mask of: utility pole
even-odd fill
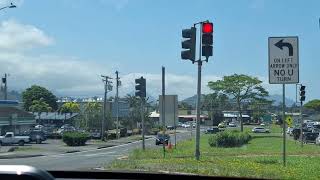
[[[162,121],[163,135],[163,137],[164,141],[165,139],[165,134],[166,130],[165,121],[165,67],[162,67],[162,105],[161,103],[162,107],[161,117]],[[165,157],[165,140],[163,143],[163,157]]]
[[[121,82],[120,83],[120,79],[118,75],[120,73],[117,71],[115,72],[116,76],[116,96],[115,100],[116,104],[116,132],[117,138],[118,140],[120,136],[119,129],[119,101],[118,92],[118,88]]]
[[[101,124],[101,140],[104,140],[105,127],[106,125],[105,126],[106,120],[106,114],[107,98],[107,93],[109,89],[111,92],[112,87],[110,83],[112,83],[112,82],[108,80],[113,78],[110,77],[108,76],[101,75],[102,79],[103,77],[102,81],[104,82],[104,89],[105,89],[104,93],[104,97],[103,112],[103,116]],[[108,132],[108,127],[107,130]]]

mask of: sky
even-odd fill
[[[319,14],[320,1],[314,0],[305,1],[295,0],[193,0],[165,0],[161,1],[139,0],[61,0],[49,1],[27,0],[0,0],[0,7],[5,6],[12,2],[18,7],[14,9],[5,9],[0,11],[0,74],[9,73],[8,82],[9,90],[16,90],[21,91],[34,84],[43,86],[54,92],[58,96],[76,96],[81,97],[102,96],[104,89],[100,74],[115,77],[115,70],[119,71],[122,85],[119,89],[120,96],[134,92],[134,79],[143,76],[147,79],[147,94],[156,97],[161,93],[161,66],[166,67],[166,94],[178,94],[180,100],[196,94],[197,76],[197,66],[189,61],[181,60],[180,56],[181,48],[181,30],[190,27],[196,22],[208,20],[214,23],[214,33],[213,54],[208,63],[203,63],[202,80],[202,93],[211,93],[207,85],[208,81],[216,81],[224,76],[234,74],[246,74],[257,77],[263,81],[263,86],[272,94],[282,94],[282,85],[269,85],[268,80],[268,37],[275,36],[299,36],[300,83],[306,84],[306,101],[320,97],[319,62],[320,39]],[[286,96],[295,100],[295,85],[286,85]],[[115,95],[113,90],[109,95]]]

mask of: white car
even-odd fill
[[[181,126],[184,128],[190,128],[190,124],[182,124]]]
[[[316,145],[320,145],[320,136],[318,136],[315,141]]]
[[[288,133],[291,137],[293,129],[294,128],[290,128],[290,126],[287,130],[287,135]]]
[[[270,130],[263,127],[254,127],[252,130],[252,132],[257,133],[270,133]]]
[[[231,127],[237,127],[237,125],[235,123],[231,122],[230,122],[228,126]]]

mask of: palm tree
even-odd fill
[[[78,103],[74,102],[67,102],[65,103],[60,107],[59,111],[60,113],[64,113],[65,114],[65,118],[63,123],[65,123],[66,119],[66,113],[70,113],[70,118],[74,112],[80,112],[80,105]]]

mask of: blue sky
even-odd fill
[[[206,86],[207,80],[215,80],[234,73],[243,73],[258,77],[263,80],[266,88],[273,94],[281,94],[281,85],[268,85],[267,37],[272,36],[299,36],[300,60],[300,79],[307,87],[307,99],[320,98],[320,84],[318,78],[320,40],[319,17],[320,1],[315,1],[237,0],[199,0],[195,1],[171,0],[156,1],[144,0],[57,0],[53,1],[21,0],[13,1],[19,7],[15,9],[7,9],[0,12],[1,28],[6,29],[0,37],[8,36],[11,41],[18,41],[9,47],[0,47],[2,65],[0,69],[0,73],[9,72],[12,80],[11,88],[21,90],[33,84],[39,84],[47,87],[59,95],[76,95],[80,96],[101,95],[103,91],[102,83],[99,77],[101,73],[113,76],[116,70],[120,71],[120,75],[123,79],[123,86],[119,94],[125,94],[134,90],[133,78],[143,75],[147,78],[147,85],[150,95],[157,96],[160,92],[160,80],[161,66],[165,66],[168,74],[167,81],[168,93],[177,94],[182,98],[190,96],[196,93],[196,66],[187,61],[180,60],[181,42],[181,29],[190,27],[194,22],[209,20],[214,23],[214,54],[208,63],[204,64],[203,73],[203,89],[205,93],[210,92]],[[287,92],[289,97],[295,98],[295,85],[288,85]],[[3,0],[0,5],[4,5],[12,1]],[[15,59],[17,65],[7,58]]]

